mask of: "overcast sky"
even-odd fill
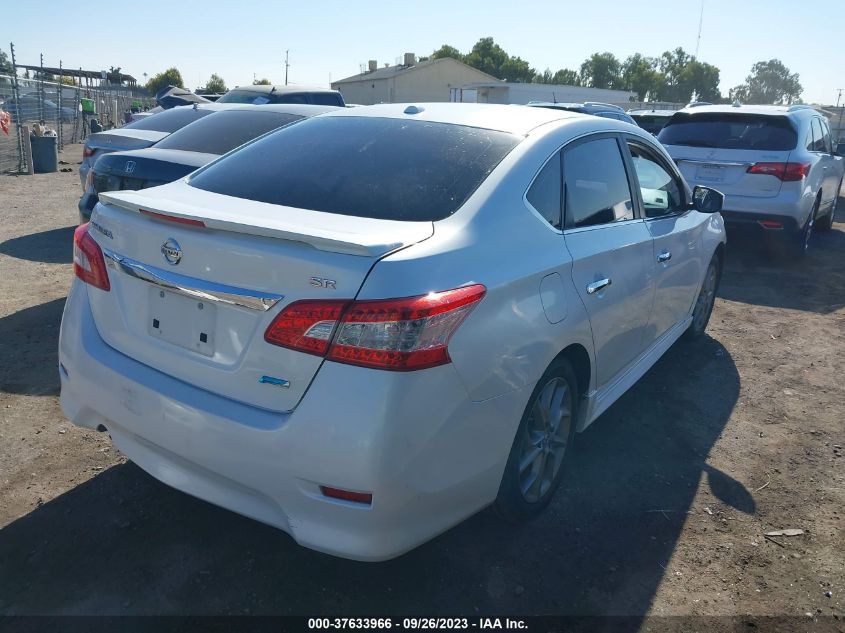
[[[144,82],[144,73],[152,75],[174,65],[180,70],[189,89],[203,85],[213,71],[221,75],[229,86],[251,83],[255,75],[283,84],[285,49],[290,49],[289,83],[327,86],[330,81],[353,75],[370,59],[393,64],[405,51],[425,56],[446,42],[466,53],[480,37],[491,36],[510,54],[520,56],[538,70],[576,68],[593,52],[610,51],[622,60],[636,51],[651,57],[680,45],[692,54],[696,49],[701,0],[630,0],[522,2],[511,0],[354,2],[329,0],[301,2],[138,0],[133,2],[87,3],[49,0],[40,2],[37,10],[6,11],[3,21],[3,47],[8,54],[8,37],[15,44],[18,63],[37,64],[41,52],[45,64],[99,70],[114,65]],[[721,93],[742,82],[755,62],[777,57],[800,76],[805,102],[836,103],[837,88],[845,88],[845,0],[705,0],[699,59],[721,68]]]

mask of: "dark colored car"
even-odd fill
[[[13,96],[0,103],[0,108],[10,113],[13,121],[24,123],[28,121],[38,121],[42,119],[46,122],[54,122],[58,121],[59,106],[53,101],[48,99],[39,100],[35,95],[20,95],[17,100]],[[61,118],[63,122],[72,122],[77,113],[73,108],[62,106],[61,111]]]
[[[149,148],[104,154],[98,158],[93,168],[92,185],[81,198],[79,203],[80,223],[88,221],[101,192],[121,190],[138,190],[173,182],[203,166],[220,156],[266,133],[299,120],[337,109],[337,107],[286,104],[255,106],[251,105],[235,106],[217,111],[180,129]]]
[[[596,102],[574,103],[536,102],[529,102],[527,105],[531,107],[539,107],[577,112],[618,120],[636,125],[636,123],[621,107],[611,104]]]
[[[306,88],[299,86],[252,85],[236,87],[217,99],[217,103],[231,103],[260,105],[271,104],[305,104],[344,107],[345,105],[343,98],[339,92],[334,90],[318,88]]]

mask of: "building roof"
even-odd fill
[[[412,72],[432,65],[450,61],[467,67],[482,75],[489,77],[492,81],[497,82],[496,78],[462,62],[453,58],[440,58],[423,61],[419,61],[410,66],[398,65],[379,68],[375,70],[362,73],[332,82],[332,86],[340,84],[383,79],[388,79],[404,73]]]
[[[633,91],[568,85],[520,82],[509,82],[498,80],[487,82],[474,82],[463,85],[462,89],[495,88],[522,88],[532,90],[559,91],[564,92],[569,91],[589,93],[617,93],[626,95],[626,101],[628,96],[633,94]]]
[[[508,105],[436,102],[438,103],[394,104],[383,104],[336,110],[323,116],[329,117],[340,116],[390,118],[444,123],[500,131],[524,136],[535,128],[557,120],[582,118],[586,115],[563,110],[527,107],[519,105]]]
[[[118,77],[120,82],[128,82],[133,83],[137,81],[133,76],[122,73],[115,73],[107,71],[97,71],[66,68],[50,67],[38,65],[31,65],[17,64],[16,67],[38,72],[42,72],[55,75],[102,80],[102,73],[105,72],[109,81]]]

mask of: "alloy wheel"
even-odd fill
[[[705,279],[696,302],[693,314],[693,326],[696,331],[701,331],[705,327],[715,300],[717,275],[715,265],[711,264],[708,268]]]
[[[547,382],[537,395],[531,409],[530,417],[524,427],[518,465],[519,488],[525,501],[532,503],[540,502],[550,490],[561,467],[569,440],[572,421],[571,399],[567,382],[562,377],[554,377]]]

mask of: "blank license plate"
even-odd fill
[[[183,348],[188,349],[210,357],[214,355],[214,334],[216,322],[216,306],[212,303],[200,301],[175,293],[155,288],[150,288],[148,330],[149,334]]]
[[[724,167],[718,165],[706,164],[698,168],[697,172],[696,179],[700,181],[717,182],[724,182],[726,171]]]

